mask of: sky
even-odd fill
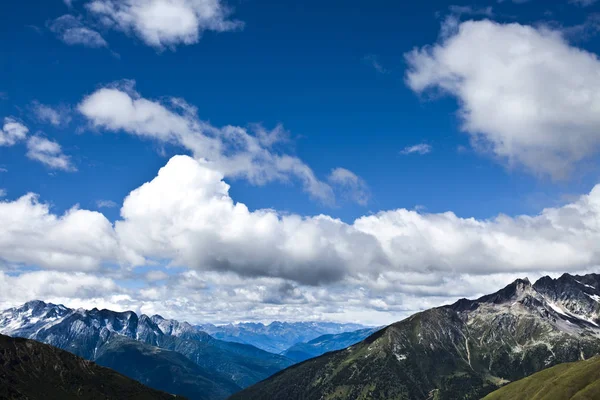
[[[518,277],[597,272],[600,261],[600,59],[600,3],[593,0],[517,0],[398,2],[375,0],[272,2],[257,0],[31,0],[8,3],[0,19],[0,307],[4,309],[36,298],[75,307],[131,310],[199,323],[318,320],[380,324],[392,323],[420,310],[496,291]]]

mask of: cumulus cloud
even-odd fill
[[[360,218],[350,224],[323,215],[312,217],[279,214],[271,210],[250,211],[245,205],[233,202],[220,174],[188,157],[175,157],[163,168],[155,179],[132,192],[126,199],[121,212],[123,220],[117,221],[115,229],[123,245],[146,257],[174,260],[174,265],[233,271],[240,274],[279,277],[310,284],[336,281],[348,276],[369,275],[377,276],[387,271],[405,272],[414,271],[461,271],[475,274],[498,273],[509,271],[561,270],[592,267],[600,261],[600,254],[593,249],[600,232],[600,187],[594,188],[590,194],[567,206],[547,209],[537,216],[506,217],[500,216],[492,220],[479,220],[458,217],[452,213],[426,214],[402,209],[382,212]]]
[[[204,31],[226,32],[243,28],[243,23],[235,20],[230,20],[231,9],[219,0],[92,0],[85,5],[88,11],[99,18],[104,25],[139,37],[144,43],[157,49],[172,48],[180,44],[187,45],[197,43]]]
[[[596,55],[568,44],[560,32],[516,24],[501,24],[486,20],[462,22],[455,34],[433,45],[414,50],[405,55],[409,68],[405,81],[417,94],[436,89],[456,97],[460,101],[462,129],[470,135],[474,146],[483,151],[489,151],[511,165],[521,165],[535,174],[563,178],[571,171],[575,164],[597,153],[600,143],[600,133],[597,128],[600,122],[600,62]]]
[[[338,187],[344,194],[348,198],[360,205],[366,206],[368,204],[370,197],[370,191],[365,181],[351,171],[344,168],[336,168],[331,171],[328,179],[331,184]]]
[[[67,171],[76,171],[75,167],[72,163],[69,156],[63,154],[61,146],[56,142],[40,136],[31,136],[27,142],[27,157],[33,160],[40,162],[48,167],[52,169],[57,169]]]
[[[244,275],[258,275],[284,277],[305,282],[318,283],[336,280],[344,275],[344,262],[332,248],[327,236],[318,236],[324,228],[333,232],[344,227],[340,222],[325,216],[307,219],[297,216],[281,216],[272,210],[259,210],[252,212],[243,204],[234,202],[228,195],[229,187],[223,180],[223,175],[203,163],[184,156],[173,157],[155,179],[135,190],[125,199],[121,212],[122,219],[116,222],[115,229],[124,246],[145,257],[172,260],[173,265],[201,269],[231,271]],[[175,215],[169,210],[179,210]]]
[[[343,312],[351,312],[351,318],[391,318],[460,297],[490,292],[519,276],[537,277],[546,272],[557,273],[590,270],[600,264],[600,252],[596,250],[600,235],[600,185],[565,206],[545,209],[539,215],[510,217],[502,215],[486,220],[459,217],[450,212],[436,214],[400,209],[365,216],[348,223],[323,215],[309,217],[268,210],[252,210],[232,199],[222,175],[201,161],[185,156],[176,156],[167,163],[153,180],[132,191],[123,202],[120,218],[113,225],[100,213],[75,208],[60,216],[54,214],[32,194],[13,201],[0,202],[0,226],[9,227],[0,234],[0,260],[11,265],[33,265],[52,271],[69,270],[92,273],[114,265],[123,265],[115,272],[125,279],[134,266],[146,266],[155,271],[139,278],[149,283],[140,290],[109,293],[101,300],[117,307],[132,307],[137,303],[147,310],[186,317],[198,312],[207,319],[218,319],[217,312],[228,311],[228,317],[267,318],[271,316],[309,319],[313,318],[346,319]],[[170,272],[156,267],[157,260],[167,264]],[[203,311],[193,304],[202,304]]]
[[[3,197],[4,197],[8,194],[7,193],[6,189],[0,188],[0,198]]]
[[[16,143],[25,139],[29,131],[29,129],[24,125],[22,123],[11,117],[6,117],[4,120],[4,124],[0,133],[0,146],[12,146],[16,144]]]
[[[74,207],[61,216],[52,213],[48,204],[40,203],[37,196],[33,194],[28,194],[13,201],[0,201],[0,226],[4,226],[0,239],[0,259],[6,262],[57,270],[69,270],[88,271],[100,268],[104,262],[117,262],[129,258],[120,253],[118,242],[110,222],[100,213],[81,209]]]
[[[228,177],[241,177],[247,179],[252,183],[260,185],[273,181],[287,181],[294,178],[301,182],[305,190],[314,198],[326,204],[333,204],[335,200],[331,187],[317,178],[311,168],[299,159],[274,149],[274,145],[286,140],[287,135],[280,125],[271,132],[259,126],[252,126],[253,132],[241,127],[229,126],[218,128],[200,120],[197,115],[196,109],[181,99],[172,98],[162,102],[145,99],[133,90],[133,82],[112,87],[102,88],[88,96],[79,104],[78,109],[90,122],[94,127],[112,131],[124,131],[130,134],[179,145],[191,151],[196,158],[208,160],[212,168],[222,172]]]
[[[124,201],[120,219],[113,226],[99,213],[75,209],[60,217],[51,214],[47,205],[40,204],[35,196],[27,195],[13,202],[0,203],[4,212],[2,226],[14,227],[15,239],[10,229],[4,237],[7,241],[2,254],[18,252],[21,242],[30,242],[30,247],[44,248],[44,237],[51,243],[62,242],[67,234],[84,243],[74,246],[84,254],[91,248],[89,266],[98,266],[103,259],[112,260],[123,256],[134,265],[143,265],[153,260],[170,260],[171,265],[199,270],[228,271],[247,276],[260,276],[286,279],[305,284],[331,283],[351,277],[377,277],[385,273],[460,272],[472,274],[583,269],[592,267],[600,263],[600,253],[594,249],[600,235],[600,186],[595,187],[590,193],[563,207],[545,209],[540,215],[511,217],[501,215],[491,220],[461,218],[452,213],[428,214],[402,209],[387,211],[359,218],[351,224],[323,215],[311,217],[279,213],[274,210],[249,210],[244,204],[233,202],[222,174],[187,156],[176,156],[170,160],[154,179],[131,192]],[[21,254],[32,257],[37,253],[29,248]],[[64,239],[64,250],[71,249],[70,239]],[[52,257],[36,257],[47,265]],[[87,243],[95,237],[98,247]],[[19,262],[18,256],[13,256],[8,261]],[[37,240],[31,240],[32,233],[37,231]],[[28,231],[19,230],[20,225],[28,226]],[[85,225],[94,226],[82,233]]]
[[[16,276],[12,276],[0,271],[0,286],[2,290],[0,294],[0,305],[3,309],[35,299],[44,299],[58,303],[67,302],[71,299],[103,297],[108,293],[121,291],[116,283],[110,279],[84,273],[69,273],[53,271],[37,271],[24,273]]]
[[[415,154],[424,155],[430,153],[432,150],[432,146],[428,144],[422,143],[423,144],[418,144],[410,146],[408,146],[402,150],[401,149],[400,154],[405,155]]]
[[[81,19],[69,14],[66,14],[50,22],[48,27],[52,32],[56,34],[58,38],[68,45],[82,45],[86,47],[95,48],[108,47],[108,43],[103,38],[100,33],[90,28],[83,23]]]

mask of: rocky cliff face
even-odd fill
[[[598,325],[600,293],[600,283],[595,275],[579,277],[564,274],[560,279],[541,278],[534,286],[526,279],[516,281],[496,293],[474,300],[463,299],[453,304],[419,313],[379,331],[362,342],[343,350],[325,355],[290,368],[232,397],[232,399],[454,399],[479,399],[504,383],[522,378],[545,368],[559,363],[584,359],[600,353],[600,329]]]

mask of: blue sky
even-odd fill
[[[452,210],[462,216],[491,217],[500,212],[510,214],[530,213],[555,203],[557,195],[587,192],[595,182],[595,172],[571,181],[540,180],[521,170],[510,170],[480,154],[456,151],[459,146],[469,147],[468,137],[459,131],[454,98],[433,101],[417,97],[404,83],[404,52],[437,40],[441,15],[446,15],[453,2],[401,5],[383,1],[369,3],[359,2],[306,2],[299,6],[256,1],[235,3],[235,17],[245,22],[243,31],[219,33],[206,32],[198,44],[161,52],[121,33],[109,32],[106,36],[111,50],[66,45],[45,28],[49,21],[70,11],[60,0],[36,5],[34,13],[25,12],[30,5],[11,3],[3,31],[2,90],[7,96],[0,104],[2,115],[14,115],[28,122],[30,129],[58,139],[67,153],[72,155],[79,172],[74,174],[59,173],[49,178],[46,167],[34,164],[13,148],[1,148],[2,164],[13,173],[2,175],[2,184],[11,199],[32,190],[41,194],[61,211],[76,203],[92,208],[100,198],[120,202],[129,191],[152,177],[169,156],[181,152],[180,148],[168,148],[163,155],[154,143],[120,136],[93,134],[76,115],[72,124],[58,129],[31,118],[31,103],[35,101],[52,106],[77,104],[83,96],[101,85],[124,79],[136,79],[138,90],[151,99],[166,96],[181,97],[198,108],[199,117],[218,126],[261,123],[270,128],[281,122],[294,138],[292,150],[322,177],[339,165],[353,171],[367,181],[373,196],[366,208],[342,202],[335,208],[313,203],[293,185],[271,184],[258,188],[242,183],[234,186],[234,197],[254,208],[270,207],[306,214],[325,213],[349,220],[369,211],[421,205],[433,212]],[[495,5],[503,20],[542,21],[546,10],[533,2],[521,6],[508,2]],[[590,10],[557,3],[547,8],[561,14],[561,24],[582,24]],[[431,145],[431,154],[400,156],[401,149],[420,143]],[[385,71],[379,73],[372,65],[374,59]],[[595,41],[589,40],[582,44],[594,50]]]
[[[435,219],[447,212],[483,223],[501,216],[537,215],[546,207],[559,208],[588,195],[598,180],[597,135],[586,120],[598,104],[584,101],[583,123],[571,115],[534,122],[477,102],[484,91],[481,71],[447,61],[489,32],[489,48],[499,48],[489,59],[501,54],[502,40],[528,41],[526,28],[540,34],[529,42],[534,51],[547,44],[551,54],[572,54],[583,51],[590,66],[580,76],[594,76],[594,56],[600,52],[598,5],[591,1],[468,2],[308,1],[300,3],[259,1],[204,2],[224,14],[207,17],[193,12],[199,0],[178,0],[174,22],[167,26],[139,17],[154,4],[149,0],[128,0],[121,7],[109,0],[11,2],[2,16],[0,38],[0,116],[28,129],[26,136],[0,147],[0,187],[6,207],[31,192],[40,195],[33,203],[47,206],[48,218],[59,218],[76,204],[83,210],[100,211],[114,227],[127,218],[119,211],[125,198],[144,183],[152,181],[175,154],[210,159],[216,154],[181,143],[186,139],[164,140],[142,116],[120,115],[118,108],[107,111],[114,98],[93,97],[104,89],[163,105],[190,124],[205,124],[211,135],[225,135],[223,128],[232,125],[257,138],[256,123],[269,131],[279,126],[287,139],[260,148],[273,157],[287,155],[331,195],[324,200],[307,188],[306,174],[273,168],[273,161],[254,161],[238,170],[227,157],[239,149],[227,148],[217,155],[224,158],[214,168],[231,187],[227,196],[251,210],[275,209],[279,215],[315,216],[321,214],[340,219],[349,226],[358,218],[404,208]],[[180,276],[181,270],[164,269],[169,265],[214,274],[234,274],[249,285],[265,286],[290,283],[302,294],[325,288],[332,292],[368,286],[351,266],[334,266],[328,279],[304,280],[282,270],[276,256],[265,258],[270,265],[242,270],[173,259],[178,252],[144,253],[137,247],[136,261],[112,255],[87,268],[68,267],[73,271],[107,279],[100,288],[112,287],[115,296],[130,296],[127,304],[101,297],[113,307],[135,307],[141,300],[125,289],[150,284],[145,275],[149,268]],[[560,265],[544,267],[544,261],[514,262],[519,268],[461,271],[456,261],[446,261],[465,289],[447,298],[478,293],[465,274],[498,274],[493,282],[503,282],[503,273],[516,274],[595,267],[595,258],[571,260],[565,255]],[[446,296],[430,293],[428,301],[392,298],[371,288],[351,317],[366,316],[371,305],[383,313],[376,322],[391,320],[417,309],[446,300]],[[564,74],[571,65],[558,65],[528,94],[528,79],[505,99],[498,97],[498,109],[514,104],[526,105],[544,98],[540,86],[553,86],[552,74]],[[32,269],[48,274],[65,270],[5,251],[0,256],[12,276]],[[435,266],[403,261],[383,272],[410,273],[436,270]],[[98,301],[95,288],[72,294],[47,293],[72,302]],[[307,318],[344,319],[342,309],[303,314]],[[565,92],[561,85],[537,110],[565,108],[551,96]],[[397,290],[403,290],[368,262],[367,271]],[[278,309],[283,320],[300,303],[284,299]],[[256,168],[271,178],[253,179],[244,168]],[[276,308],[268,308],[248,318],[269,319]],[[104,268],[122,265],[122,275],[111,276]],[[494,21],[498,29],[480,24],[467,29],[468,22]],[[189,115],[173,104],[173,99],[184,99]],[[405,295],[417,298],[425,283],[413,283],[420,288]],[[455,81],[449,82],[443,69],[454,69]],[[184,317],[201,319],[193,309],[186,309]],[[171,29],[191,21],[200,27]],[[439,70],[434,75],[423,66],[426,61]],[[319,259],[311,268],[336,263]],[[48,154],[48,141],[61,146]],[[36,148],[28,137],[44,138]],[[573,83],[572,93],[582,93],[581,85]],[[471,64],[479,65],[474,45]],[[75,255],[92,258],[78,247]],[[7,240],[5,245],[14,248],[20,242]],[[518,76],[501,69],[498,76]],[[157,307],[149,296],[145,301],[148,307]],[[272,279],[278,282],[255,282],[250,279]],[[427,53],[438,45],[439,56]],[[572,135],[573,141],[559,139],[561,135]],[[207,286],[218,287],[219,276]],[[59,168],[47,160],[62,160]],[[150,259],[161,261],[148,267]],[[349,268],[353,273],[337,274]]]

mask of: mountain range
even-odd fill
[[[496,293],[473,300],[462,299],[455,303],[421,312],[376,332],[358,344],[300,363],[232,396],[232,400],[281,399],[479,399],[508,382],[515,381],[556,364],[590,358],[600,353],[600,275],[573,276],[566,274],[557,279],[545,277],[532,284],[526,279],[516,281]]]
[[[363,340],[381,328],[368,328],[355,331],[320,336],[312,340],[305,343],[297,343],[282,353],[286,357],[296,362],[301,362],[321,355],[333,351],[342,349],[359,342]]]
[[[33,301],[0,313],[0,333],[32,339],[63,349],[116,371],[158,390],[199,400],[242,399],[330,399],[394,399],[398,400],[429,399],[436,400],[453,399],[510,398],[510,391],[528,393],[518,385],[538,385],[541,393],[557,385],[558,375],[563,383],[573,379],[566,391],[593,379],[596,362],[584,362],[572,367],[565,363],[588,359],[600,354],[600,274],[577,276],[565,274],[556,280],[545,276],[532,284],[528,279],[519,279],[497,292],[474,300],[462,299],[453,304],[430,309],[383,328],[370,328],[347,332],[342,331],[353,326],[317,328],[319,323],[269,324],[238,324],[237,331],[254,338],[275,336],[273,348],[280,346],[289,337],[315,336],[318,329],[337,329],[343,332],[322,335],[301,343],[297,342],[279,354],[274,354],[248,344],[224,341],[213,337],[196,326],[155,315],[151,317],[130,312],[74,309],[40,301]],[[4,362],[5,374],[13,373],[14,362]],[[10,382],[23,385],[29,381],[23,376],[17,376]],[[88,365],[86,361],[73,361],[85,371]],[[107,382],[119,381],[117,375],[106,376]],[[46,364],[39,366],[37,373],[42,374]],[[43,363],[51,359],[31,358]],[[231,329],[234,325],[213,328]],[[58,379],[51,372],[49,379]]]
[[[90,310],[76,309],[37,300],[0,312],[0,333],[12,336],[33,339],[68,351],[103,366],[110,368],[151,387],[167,392],[182,395],[191,399],[208,400],[222,399],[275,373],[297,362],[332,350],[336,350],[361,340],[368,335],[365,331],[344,332],[362,325],[315,322],[291,323],[274,322],[268,325],[248,323],[219,327],[212,325],[203,325],[216,334],[226,332],[235,337],[233,342],[217,339],[203,331],[201,327],[158,316],[138,315],[132,311],[122,312],[95,309]],[[242,342],[272,342],[272,346],[262,346],[279,349],[292,342],[292,349],[289,356],[274,354]],[[323,332],[336,332],[336,335],[323,335],[308,343],[298,343],[303,339],[316,337]]]
[[[20,400],[33,399],[61,400],[94,399],[165,400],[178,400],[183,398],[151,389],[134,380],[60,349],[31,340],[0,335],[0,398]]]
[[[243,388],[259,381],[288,366],[293,365],[293,361],[283,356],[270,353],[249,345],[218,340],[186,323],[165,319],[157,315],[150,317],[132,312],[118,312],[94,309],[90,310],[74,309],[40,301],[31,301],[20,307],[9,309],[0,314],[0,333],[12,336],[33,339],[68,351],[84,358],[114,369],[154,388],[196,399],[221,399]],[[159,374],[163,370],[169,375]]]
[[[282,353],[298,343],[308,342],[321,336],[338,334],[355,331],[367,328],[363,325],[346,323],[344,324],[329,322],[285,322],[275,321],[267,325],[260,323],[240,323],[217,326],[210,324],[199,325],[198,329],[205,332],[218,339],[252,345],[263,350],[278,354]]]

